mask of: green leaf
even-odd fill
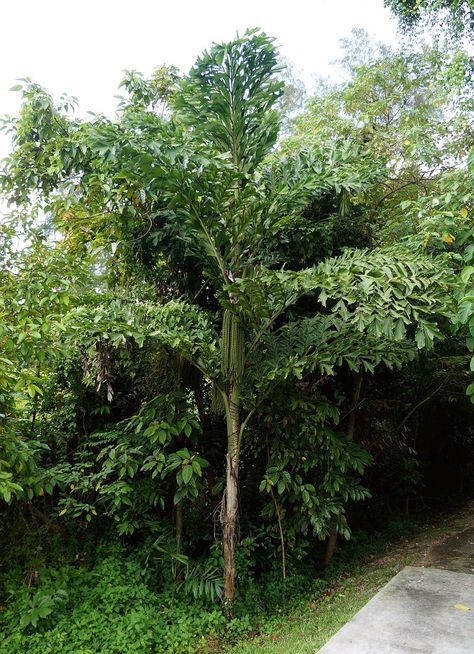
[[[199,476],[203,475],[202,474],[201,466],[199,462],[196,458],[193,458],[192,462],[191,464],[194,472]]]
[[[184,484],[188,485],[193,475],[193,470],[191,465],[187,465],[182,468],[182,476]]]
[[[458,313],[458,318],[461,324],[465,324],[474,313],[474,302],[470,301],[464,301],[460,303]]]
[[[422,329],[418,328],[420,329],[417,329],[415,335],[415,339],[418,349],[421,349],[425,347],[426,343],[425,335]]]
[[[474,266],[466,266],[461,272],[461,281],[466,284],[469,280],[472,274],[474,274]]]

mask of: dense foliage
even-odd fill
[[[473,464],[472,381],[474,339],[473,94],[469,56],[461,50],[422,47],[416,52],[378,47],[364,52],[356,40],[345,44],[362,55],[346,59],[350,81],[322,88],[280,138],[283,78],[272,39],[255,30],[229,43],[214,45],[183,78],[172,68],[159,68],[148,80],[135,72],[126,73],[117,118],[75,116],[74,101],[64,97],[57,104],[43,88],[27,80],[18,87],[24,100],[19,116],[4,121],[14,143],[0,179],[12,211],[0,226],[0,430],[0,487],[3,553],[0,621],[5,624],[6,652],[194,652],[200,640],[225,631],[230,638],[250,632],[255,614],[280,608],[282,599],[302,590],[333,556],[338,536],[350,540],[353,528],[379,529],[384,515],[469,494]],[[6,551],[15,543],[15,563]]]

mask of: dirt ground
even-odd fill
[[[417,555],[417,561],[415,565],[426,567],[433,567],[441,569],[474,574],[474,502],[471,502],[466,508],[447,519],[440,527],[429,528],[414,542],[410,543],[409,548],[414,550]]]

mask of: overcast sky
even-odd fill
[[[310,82],[312,74],[325,75],[329,74],[329,63],[339,56],[338,39],[348,35],[353,27],[364,27],[382,41],[393,43],[396,37],[396,23],[381,0],[244,0],[228,3],[222,0],[127,0],[83,0],[76,2],[65,0],[13,0],[2,4],[0,34],[0,113],[13,112],[18,102],[9,89],[17,78],[28,76],[44,85],[54,94],[65,91],[78,97],[83,108],[98,111],[107,111],[114,106],[113,98],[123,70],[129,68],[147,73],[161,63],[174,64],[187,72],[199,53],[214,41],[228,40],[248,27],[261,27],[269,34],[276,37],[282,53],[304,71],[306,80]]]
[[[282,54],[289,58],[302,73],[305,82],[310,88],[313,75],[326,76],[337,73],[329,64],[340,56],[339,39],[348,35],[353,27],[363,27],[382,41],[393,44],[396,40],[396,23],[380,0],[243,0],[228,3],[222,0],[83,0],[76,2],[65,0],[11,0],[2,4],[0,31],[0,115],[16,113],[19,105],[19,94],[9,91],[17,78],[29,77],[43,85],[55,96],[65,92],[78,98],[82,112],[88,110],[111,114],[115,106],[114,97],[124,69],[133,69],[148,73],[156,66],[164,63],[177,65],[184,73],[190,68],[199,53],[214,41],[228,40],[249,27],[260,27],[276,38]],[[0,141],[0,156],[4,156],[9,145],[3,137]]]

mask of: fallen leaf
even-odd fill
[[[462,604],[455,604],[454,607],[455,608],[459,610],[464,611],[466,612],[471,610],[470,608]]]

